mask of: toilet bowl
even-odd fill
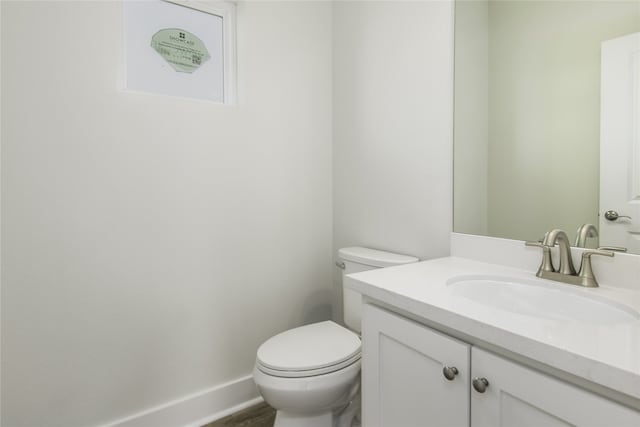
[[[338,425],[345,409],[359,391],[360,356],[361,348],[360,338],[354,333],[331,321],[325,321],[289,330],[275,336],[263,344],[258,351],[253,376],[259,390],[265,401],[278,410],[275,426],[282,427],[294,426],[324,427]]]
[[[278,411],[274,427],[360,427],[360,379],[361,351],[360,328],[361,296],[354,291],[344,290],[345,321],[350,330],[332,321],[325,321],[303,326],[285,331],[265,341],[258,350],[253,373],[254,380],[264,400]],[[372,269],[417,262],[418,258],[365,248],[353,247],[339,250],[339,256],[342,262],[343,275]]]

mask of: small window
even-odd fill
[[[124,1],[125,83],[125,90],[192,98],[227,104],[234,104],[235,88],[235,4],[222,1]]]

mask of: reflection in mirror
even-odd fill
[[[455,119],[454,228],[456,232],[526,240],[540,240],[545,232],[554,228],[565,229],[573,242],[580,238],[578,230],[584,223],[599,226],[600,148],[601,45],[604,41],[640,32],[640,1],[474,1],[456,1],[455,44]],[[597,232],[583,230],[585,247],[597,247]],[[609,246],[629,246],[624,242],[606,241]],[[622,218],[616,225],[624,226]]]
[[[600,210],[600,228],[601,244],[627,247],[633,253],[640,253],[640,84],[640,32],[602,42],[601,54],[601,104],[600,127]]]

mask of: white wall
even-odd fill
[[[104,423],[250,374],[258,344],[282,329],[331,316],[332,251],[342,246],[359,244],[429,258],[448,254],[451,225],[451,151],[453,24],[451,2],[238,2],[239,106],[227,107],[189,100],[120,92],[122,15],[120,2],[2,2],[2,424],[8,426],[74,426]],[[335,228],[332,236],[332,179]]]
[[[448,255],[452,216],[452,98],[453,24],[452,3],[445,1],[394,2],[337,2],[333,8],[334,93],[334,248],[350,245],[361,245],[428,258]]]
[[[121,2],[2,2],[2,426],[80,426],[106,422],[251,373],[257,346],[270,335],[293,326],[330,317],[332,261],[331,130],[331,4],[327,2],[238,3],[239,106],[229,107],[182,99],[120,92],[118,85],[122,47],[122,11]]]

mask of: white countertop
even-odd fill
[[[594,289],[590,289],[539,279],[529,271],[460,258],[449,257],[396,267],[373,270],[349,275],[343,285],[373,299],[412,315],[447,327],[485,343],[499,347],[601,386],[616,390],[635,399],[640,399],[640,320],[615,324],[604,324],[580,322],[563,319],[544,318],[493,308],[455,294],[447,283],[452,277],[468,275],[487,275],[545,282],[544,286],[556,287],[582,295],[595,295],[640,312],[640,291],[603,286]]]

